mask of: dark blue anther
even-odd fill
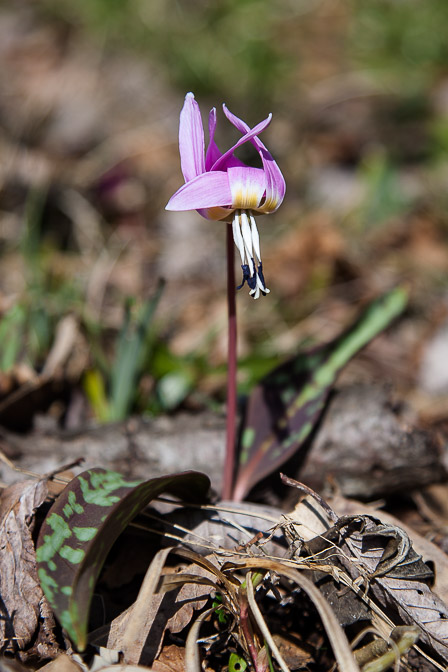
[[[255,290],[256,288],[256,275],[255,262],[253,258],[252,259],[252,266],[253,268],[252,275],[246,279],[251,290]]]
[[[237,290],[241,289],[247,280],[248,284],[249,283],[250,277],[250,270],[248,265],[246,264],[245,264],[241,266],[243,274],[242,282],[238,287],[237,285]]]

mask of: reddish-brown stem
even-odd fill
[[[256,672],[265,672],[266,668],[264,665],[260,666],[257,648],[255,644],[253,631],[250,623],[248,605],[245,596],[240,596],[240,605],[239,622],[242,633],[246,642],[247,648],[252,660]]]
[[[234,256],[234,248],[232,228],[232,223],[227,223],[227,292],[228,314],[228,356],[227,379],[227,410],[226,433],[226,446],[222,494],[222,499],[232,499],[235,464],[236,413],[237,409],[237,391],[236,387],[237,361],[237,336],[236,313],[236,302]]]

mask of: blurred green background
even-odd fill
[[[419,388],[418,364],[427,328],[436,327],[445,313],[447,284],[448,70],[448,4],[443,0],[378,0],[374,2],[331,0],[92,0],[19,0],[0,3],[0,140],[2,152],[0,207],[0,401],[0,421],[15,408],[13,395],[24,386],[58,381],[47,400],[58,422],[67,422],[76,394],[83,399],[83,411],[70,422],[120,420],[135,412],[153,414],[180,408],[216,408],[224,394],[226,340],[224,229],[191,213],[166,213],[163,206],[182,182],[177,146],[178,117],[186,91],[194,91],[205,118],[212,105],[219,109],[218,143],[223,150],[237,136],[219,110],[222,102],[253,126],[272,111],[274,120],[263,137],[287,178],[287,198],[278,213],[259,221],[269,298],[255,302],[239,294],[240,392],[245,392],[280,359],[302,347],[334,337],[366,301],[400,282],[411,287],[412,305],[402,330],[363,356],[352,375],[388,377],[405,390]],[[69,314],[75,319],[70,334],[53,369],[48,364],[62,320]],[[41,410],[28,400],[29,407],[19,406],[19,414]],[[248,148],[242,148],[241,158],[253,159]]]

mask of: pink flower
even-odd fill
[[[258,232],[254,214],[269,214],[277,210],[283,200],[285,192],[285,180],[275,161],[258,136],[270,123],[272,115],[251,129],[246,123],[234,115],[223,105],[224,115],[241,132],[242,137],[222,155],[214,140],[216,125],[216,108],[211,109],[209,116],[209,144],[205,152],[204,131],[199,107],[192,93],[188,93],[180,116],[179,143],[182,171],[186,182],[169,200],[166,209],[175,211],[196,210],[207,219],[232,222],[234,240],[241,256],[243,279],[239,289],[247,282],[252,296],[256,298],[269,292],[264,281]],[[247,142],[251,142],[261,158],[262,168],[248,167],[234,155],[234,151]]]

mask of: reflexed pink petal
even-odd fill
[[[236,158],[232,156],[235,149],[247,142],[251,141],[269,125],[272,115],[270,115],[251,130],[248,126],[248,131],[239,139],[235,145],[225,152],[215,163],[210,170],[223,170],[227,169],[229,165],[236,165],[230,162]]]
[[[232,208],[243,209],[257,209],[266,190],[266,179],[265,172],[261,169],[244,166],[245,167],[232,167],[227,170],[228,179],[232,196]]]
[[[227,173],[219,171],[212,171],[198,176],[181,187],[171,198],[166,207],[167,210],[179,211],[196,210],[211,208],[218,206],[231,206],[232,201],[232,197]]]
[[[250,129],[247,123],[242,120],[228,110],[227,106],[223,103],[223,109],[224,113],[227,118],[242,134],[246,134]]]
[[[263,167],[266,174],[267,183],[265,200],[259,211],[265,213],[275,212],[281,204],[285,196],[286,186],[284,178],[276,162],[261,141],[257,137],[258,148],[262,158]]]
[[[181,167],[184,178],[186,182],[205,172],[204,145],[204,131],[199,106],[191,92],[186,95],[184,105],[181,112],[179,130],[179,146],[181,161]]]
[[[283,200],[286,189],[285,181],[281,172],[277,164],[263,143],[258,137],[253,137],[251,142],[260,154],[265,172],[267,181],[265,202],[259,209],[260,212],[267,213],[273,212],[279,207]],[[246,134],[249,130],[249,126],[243,121],[230,112],[227,107],[223,105],[224,112],[229,121],[242,133]]]

